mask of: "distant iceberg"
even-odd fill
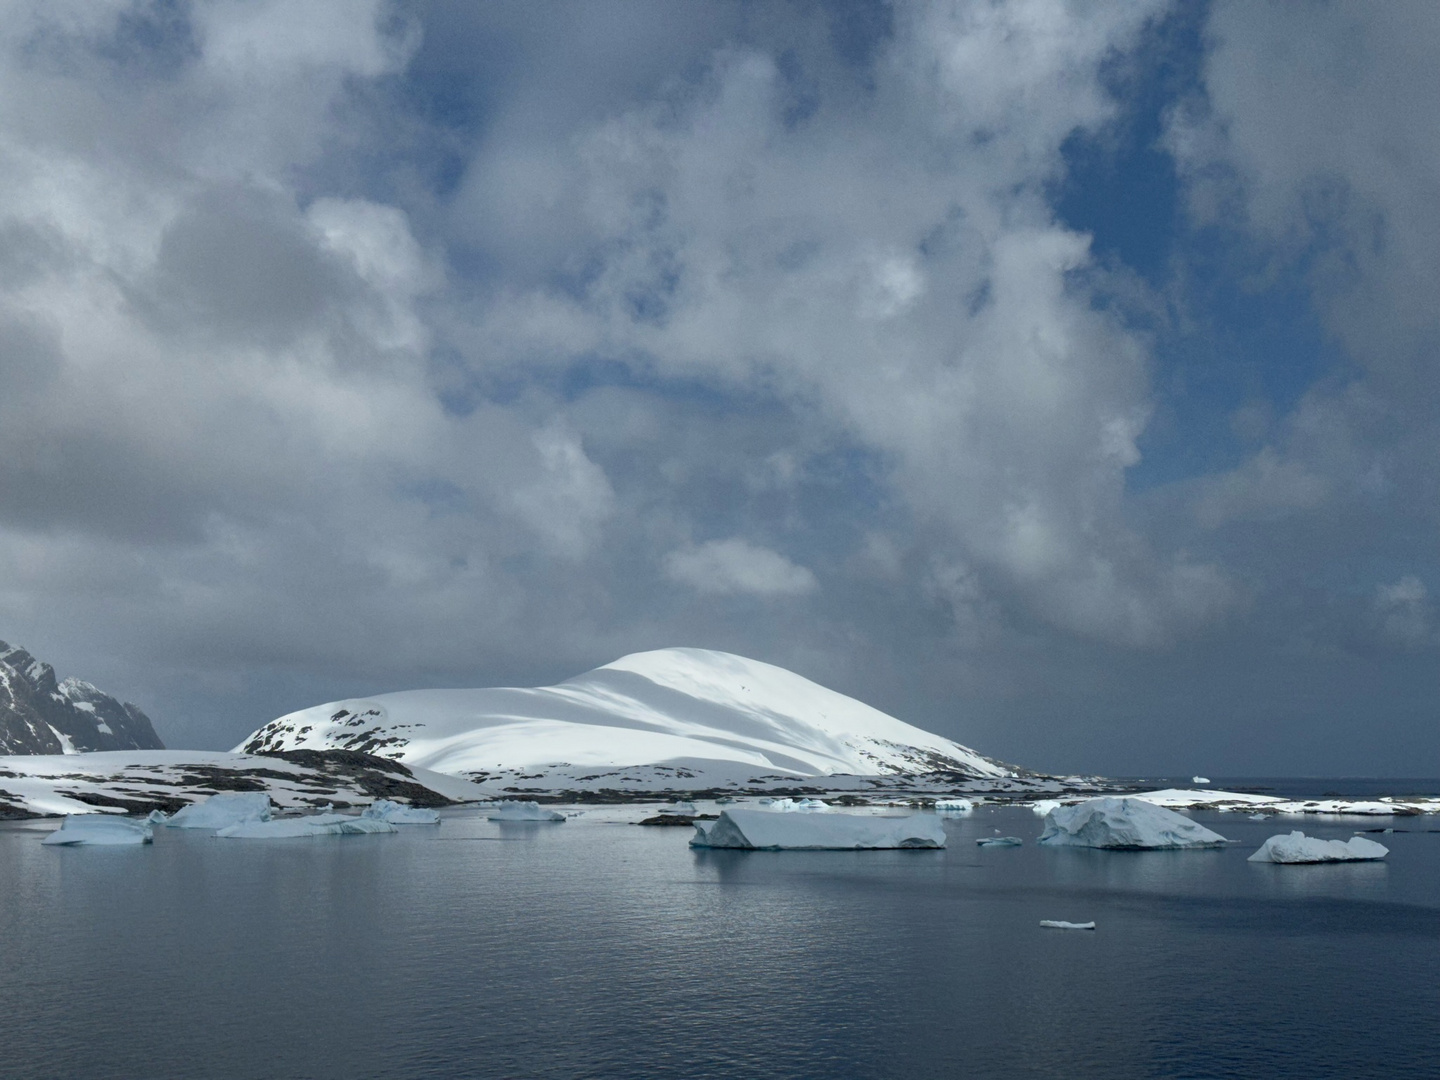
[[[828,803],[818,799],[810,798],[795,799],[787,797],[775,798],[766,797],[758,800],[758,805],[765,807],[768,812],[827,812],[831,809]]]
[[[937,799],[934,806],[937,813],[941,813],[962,815],[971,813],[975,806],[974,802],[968,799],[960,798]]]
[[[265,792],[221,792],[182,808],[162,823],[171,828],[219,829],[247,822],[265,822],[271,819],[270,796]]]
[[[1199,785],[1208,785],[1212,782],[1209,778],[1197,775],[1192,777],[1192,783]]]
[[[1091,921],[1080,923],[1072,922],[1061,920],[1041,920],[1039,926],[1047,928],[1073,930],[1095,930],[1096,926],[1095,922]]]
[[[60,846],[98,845],[135,845],[153,842],[153,830],[149,822],[138,822],[124,818],[105,814],[68,815],[63,821],[60,828],[43,839],[42,844]]]
[[[437,810],[409,806],[383,799],[377,799],[361,813],[361,818],[383,821],[392,824],[437,824],[441,820]]]
[[[1376,860],[1386,858],[1389,850],[1382,844],[1357,836],[1347,841],[1331,840],[1309,837],[1299,830],[1269,838],[1247,861],[1286,864]]]
[[[217,831],[215,835],[221,838],[256,839],[281,839],[316,836],[391,833],[398,831],[394,825],[380,819],[334,814],[321,814],[302,817],[282,818],[264,821],[248,821],[228,826]]]
[[[1062,845],[1110,849],[1183,849],[1221,846],[1227,842],[1224,837],[1179,814],[1140,799],[1104,797],[1084,801],[1074,806],[1053,808],[1046,816],[1044,831],[1039,839],[1040,844],[1056,846]]]
[[[936,815],[921,814],[901,818],[833,813],[782,813],[749,809],[726,809],[714,823],[695,822],[696,836],[690,841],[691,847],[757,850],[852,850],[918,848],[944,848],[946,839],[942,823]]]
[[[488,816],[489,820],[499,822],[562,822],[566,820],[565,815],[541,806],[533,801],[502,800],[494,806]]]
[[[1021,838],[1005,836],[992,836],[988,837],[983,837],[976,840],[977,846],[994,847],[1014,847],[1023,846],[1023,841]]]

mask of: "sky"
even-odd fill
[[[142,706],[171,747],[226,748],[275,715],[337,698],[427,686],[548,685],[633,651],[679,645],[727,650],[784,666],[916,724],[1029,768],[1120,774],[1440,776],[1440,127],[1440,5],[1426,2],[774,2],[392,3],[381,0],[6,0],[0,18],[0,637]]]

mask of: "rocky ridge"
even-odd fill
[[[164,749],[149,718],[135,705],[117,700],[86,681],[73,678],[58,680],[52,666],[36,659],[23,648],[0,641],[0,755],[44,755],[99,751]]]

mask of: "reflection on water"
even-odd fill
[[[607,824],[590,815],[560,825],[491,823],[468,811],[395,835],[239,843],[165,829],[144,849],[42,849],[34,828],[0,827],[0,1044],[6,1077],[639,1077],[1366,1077],[1424,1075],[1440,1025],[1440,833],[1389,834],[1387,863],[1285,868],[1244,862],[1277,825],[1233,815],[1196,815],[1237,843],[1222,851],[1117,853],[1035,847],[1040,821],[1025,810],[985,810],[947,822],[948,850],[859,853],[750,853],[687,849],[689,831]],[[977,848],[973,839],[996,830],[1027,838],[1024,848]],[[1343,838],[1363,823],[1303,822],[1306,833]],[[1097,921],[1094,934],[1041,930],[1038,920]],[[1384,1031],[1385,1053],[1376,1060],[1361,1031]]]

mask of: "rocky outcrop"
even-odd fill
[[[88,683],[71,677],[59,682],[51,665],[37,660],[22,648],[0,641],[0,755],[62,754],[74,752],[149,749],[164,749],[148,717],[133,704],[121,702]]]

